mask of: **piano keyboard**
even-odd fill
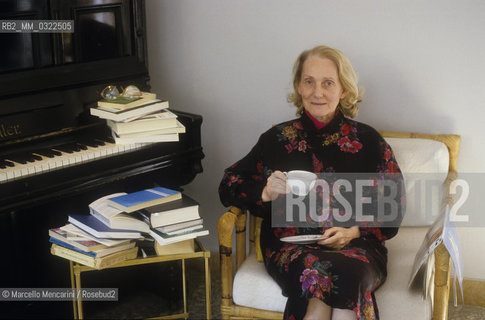
[[[27,177],[61,169],[67,167],[89,162],[123,153],[130,152],[141,148],[152,143],[145,143],[127,144],[123,145],[105,141],[98,140],[98,143],[78,144],[74,143],[35,151],[26,155],[20,155],[3,156],[0,160],[0,184]]]

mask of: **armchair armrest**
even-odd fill
[[[446,320],[448,317],[448,307],[451,281],[450,277],[451,271],[451,258],[444,244],[442,243],[434,250],[435,260],[434,289],[433,314],[433,320]],[[456,195],[449,192],[451,183],[457,178],[457,174],[452,167],[456,167],[456,161],[450,163],[450,171],[444,183],[445,189],[446,190],[444,202],[451,207],[453,206],[456,200]],[[457,155],[453,158],[456,159]]]
[[[236,254],[237,268],[244,261],[246,253],[246,225],[247,215],[245,211],[236,207],[232,207],[219,218],[217,226],[219,245],[221,276],[221,307],[232,305],[233,266],[232,259],[232,248],[234,229],[236,226]]]

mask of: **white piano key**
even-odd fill
[[[14,178],[14,169],[12,168],[8,169],[7,169],[6,173],[7,177],[7,180],[13,180]]]
[[[25,164],[21,164],[14,161],[8,160],[14,163],[14,167],[8,167],[5,169],[0,169],[0,183],[4,183],[10,181],[33,175],[37,175],[71,166],[80,164],[128,152],[132,152],[153,143],[139,144],[128,144],[122,145],[109,142],[105,142],[105,144],[97,147],[89,147],[85,150],[70,153],[59,151],[61,154],[51,158],[38,154],[33,153],[42,159],[33,162],[29,162]]]

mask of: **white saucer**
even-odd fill
[[[298,244],[306,244],[315,243],[322,239],[322,234],[314,234],[312,235],[306,235],[292,236],[280,238],[281,241],[286,242]]]

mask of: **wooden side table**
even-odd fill
[[[186,283],[185,266],[185,260],[188,259],[203,258],[205,263],[205,275],[206,297],[206,313],[207,319],[211,319],[211,294],[210,271],[209,260],[211,252],[205,249],[198,239],[195,239],[197,251],[193,253],[180,254],[157,256],[152,256],[144,258],[138,258],[124,261],[118,264],[109,267],[102,270],[138,265],[157,263],[177,260],[181,261],[182,271],[183,296],[184,308],[183,313],[168,315],[152,318],[153,319],[170,319],[183,318],[187,319],[189,315],[187,308]],[[81,273],[89,271],[98,271],[96,269],[70,261],[71,288],[76,292],[82,288],[81,283]],[[83,314],[82,299],[79,297],[73,300],[73,305],[74,319],[84,319]]]

